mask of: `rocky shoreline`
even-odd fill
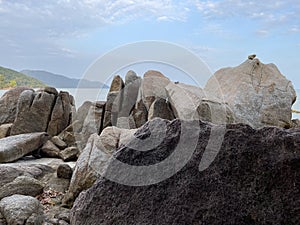
[[[264,64],[254,57],[250,57],[244,62],[235,68],[225,68],[216,72],[203,89],[181,83],[175,83],[158,71],[149,71],[141,78],[132,70],[126,74],[125,81],[119,76],[114,77],[105,102],[86,102],[76,110],[73,96],[66,92],[59,92],[54,88],[48,87],[35,91],[29,88],[16,88],[8,91],[0,99],[0,199],[0,225],[21,224],[196,224],[296,224],[300,220],[298,206],[300,202],[299,186],[300,182],[300,120],[292,120],[292,106],[296,100],[296,93],[291,82],[285,78],[274,64]]]

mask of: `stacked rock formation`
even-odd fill
[[[0,100],[0,138],[2,138],[0,146],[0,162],[10,162],[18,159],[28,154],[35,153],[38,149],[42,156],[59,157],[60,149],[48,139],[61,134],[70,124],[75,108],[74,98],[67,92],[60,91],[59,94],[55,88],[46,87],[37,91],[27,88],[18,88],[10,90],[3,95]],[[67,144],[63,147],[66,148]]]
[[[0,116],[0,127],[4,124],[11,124],[11,128],[8,135],[14,135],[37,132],[46,132],[53,137],[63,131],[69,124],[71,120],[71,115],[74,108],[74,99],[66,92],[60,92],[59,94],[55,88],[46,87],[37,91],[26,88],[19,88],[13,89],[5,93],[0,100],[0,109],[1,107]]]
[[[300,204],[299,187],[299,155],[300,151],[298,121],[291,120],[291,108],[296,99],[296,94],[292,84],[279,71],[275,65],[262,63],[252,54],[246,61],[237,67],[221,69],[215,73],[203,88],[172,81],[158,71],[149,70],[141,79],[133,70],[126,74],[125,81],[119,76],[114,76],[106,101],[86,102],[76,110],[73,97],[66,92],[58,92],[55,88],[47,87],[37,91],[27,88],[18,88],[8,91],[0,100],[0,206],[0,224],[168,224],[297,224],[300,219],[296,206]],[[61,207],[73,207],[71,218],[69,210]],[[20,217],[14,217],[16,212]]]

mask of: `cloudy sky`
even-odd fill
[[[209,1],[195,0],[117,0],[113,1],[101,0],[0,0],[0,65],[18,70],[27,69],[40,69],[73,77],[81,77],[89,65],[97,58],[115,48],[129,43],[146,40],[158,40],[170,42],[180,45],[192,51],[204,60],[214,72],[221,67],[237,66],[246,59],[248,54],[256,53],[263,63],[274,63],[278,66],[282,73],[292,80],[296,88],[300,89],[300,0],[266,0],[262,1],[224,0],[213,0]]]

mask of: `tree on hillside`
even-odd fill
[[[16,80],[11,80],[10,79],[9,84],[10,89],[12,87],[16,87],[17,85],[17,84]]]
[[[4,75],[0,74],[0,88],[4,88],[5,84],[5,80]]]
[[[0,74],[0,84],[4,83],[4,78],[5,80],[4,76],[5,75]]]

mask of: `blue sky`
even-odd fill
[[[98,57],[119,46],[134,42],[148,40],[154,40],[171,42],[182,46],[192,51],[204,60],[213,71],[229,66],[235,66],[243,62],[249,54],[256,53],[263,63],[275,63],[283,74],[291,80],[296,88],[300,89],[300,19],[300,1],[296,0],[273,1],[214,0],[209,1],[193,0],[182,1],[170,0],[118,0],[114,1],[98,0],[20,0],[16,1],[8,0],[0,0],[0,65],[18,70],[27,69],[40,69],[73,77],[81,77],[90,64]]]

